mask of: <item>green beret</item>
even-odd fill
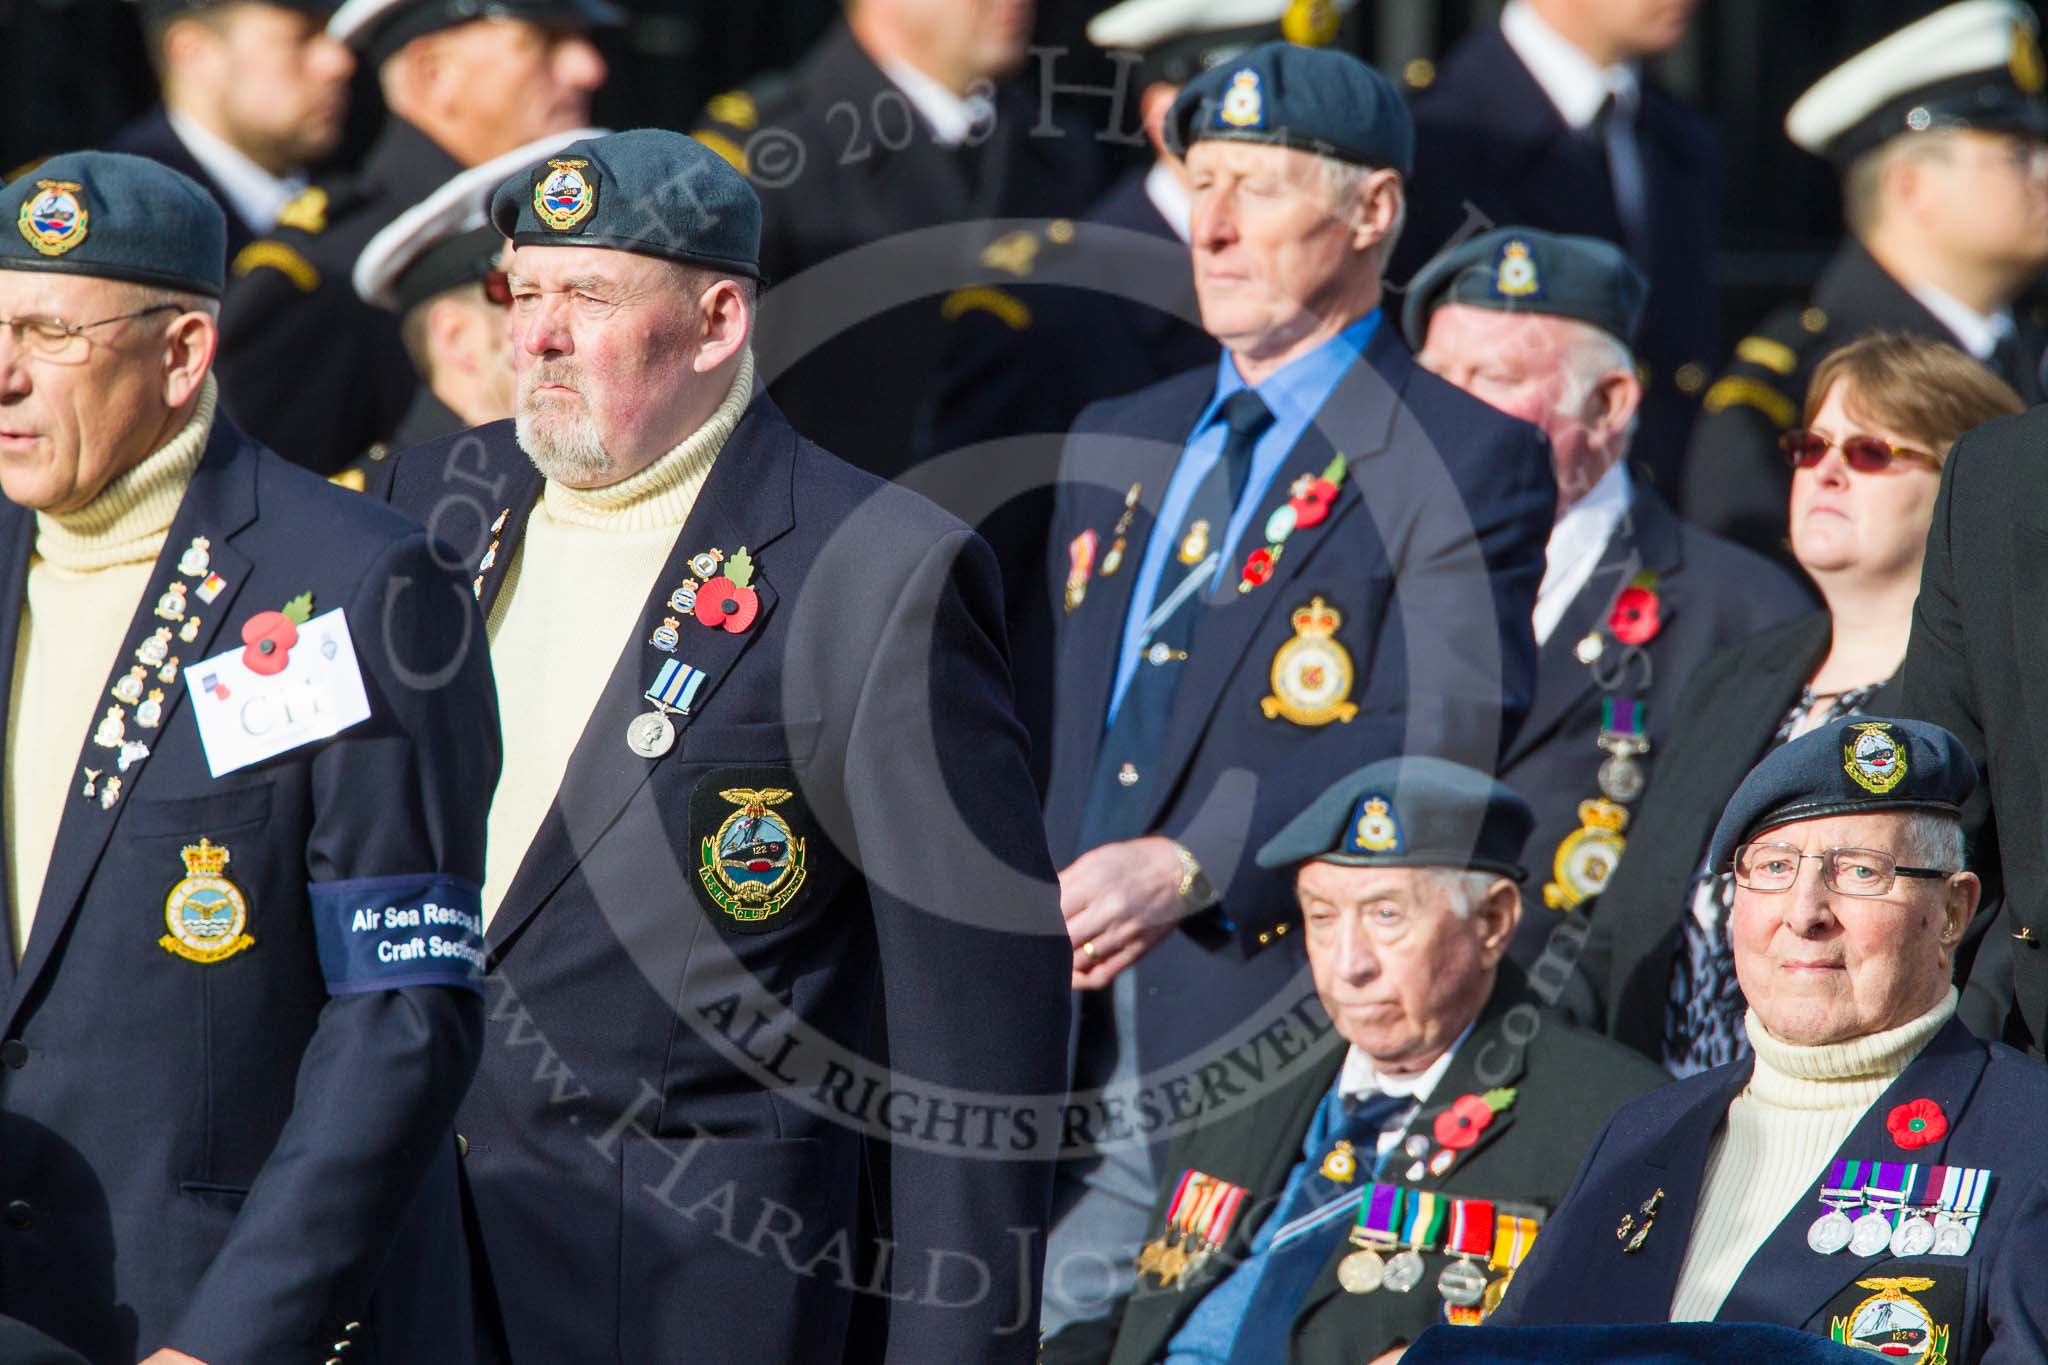
[[[1779,747],[1754,767],[1730,799],[1711,837],[1708,866],[1719,871],[1730,868],[1735,850],[1757,834],[1793,822],[1840,815],[1893,810],[1915,810],[1956,815],[1979,783],[1976,765],[1957,737],[1942,727],[1921,721],[1861,717],[1836,721]]]
[[[1408,756],[1381,760],[1358,770],[1329,787],[1260,849],[1256,861],[1261,868],[1282,868],[1313,860],[1363,867],[1429,867],[1491,871],[1522,881],[1527,876],[1519,860],[1535,821],[1531,808],[1518,793],[1484,773],[1436,757]]]
[[[1407,106],[1388,80],[1355,56],[1329,49],[1270,42],[1202,74],[1184,87],[1168,112],[1165,132],[1170,149],[1182,156],[1197,140],[1219,139],[1285,146],[1375,168],[1391,168],[1407,176],[1413,162],[1414,130]]]
[[[87,151],[54,156],[0,190],[0,218],[13,221],[17,231],[0,230],[0,269],[50,271],[122,280],[219,298],[225,282],[227,229],[224,213],[212,196],[191,179],[152,160],[115,152]]]
[[[1440,304],[1457,303],[1504,312],[1549,315],[1588,323],[1633,347],[1649,288],[1646,278],[1618,246],[1597,238],[1508,226],[1488,232],[1442,251],[1419,271],[1409,285],[1402,316],[1403,331],[1412,349],[1422,350],[1431,315]]]
[[[693,138],[666,130],[640,129],[580,141],[505,180],[491,197],[490,220],[516,246],[548,245],[614,248],[758,278],[762,214],[760,201],[746,179],[723,158]]]

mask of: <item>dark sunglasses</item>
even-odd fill
[[[513,301],[508,273],[502,270],[492,269],[486,272],[481,281],[485,296],[491,304],[501,307],[509,307]]]
[[[1857,473],[1878,473],[1887,470],[1896,458],[1939,470],[1940,460],[1927,452],[1895,446],[1875,436],[1849,436],[1837,442],[1808,429],[1795,429],[1782,434],[1778,443],[1794,469],[1817,467],[1830,449],[1839,449],[1847,466]]]

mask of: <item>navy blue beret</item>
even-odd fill
[[[1615,244],[1588,236],[1555,234],[1527,228],[1507,227],[1487,232],[1441,252],[1419,271],[1409,285],[1401,319],[1411,349],[1422,349],[1433,310],[1443,303],[1457,303],[1511,313],[1552,315],[1591,324],[1633,347],[1648,291],[1647,279]]]
[[[580,141],[504,181],[491,197],[490,220],[516,246],[551,245],[615,248],[758,278],[762,210],[752,186],[726,160],[693,138],[667,130],[637,129]]]
[[[1329,787],[1260,849],[1256,860],[1262,868],[1281,868],[1307,861],[1325,861],[1360,867],[1432,867],[1494,871],[1521,881],[1526,875],[1519,860],[1534,823],[1533,811],[1521,796],[1489,775],[1428,755],[1383,759],[1356,771]]]
[[[152,160],[115,152],[87,151],[53,156],[0,190],[0,217],[13,222],[17,231],[0,230],[0,269],[51,271],[108,278],[218,297],[223,289],[226,266],[226,219],[216,200],[191,179]]]
[[[1979,784],[1976,765],[1959,740],[1943,727],[1920,721],[1866,717],[1836,721],[1777,748],[1753,769],[1733,794],[1712,835],[1708,866],[1721,871],[1730,867],[1735,849],[1760,833],[1795,821],[1887,810],[1922,810],[1955,815]]]
[[[1165,132],[1169,147],[1180,156],[1199,139],[1223,139],[1285,146],[1375,168],[1391,168],[1407,176],[1413,162],[1414,130],[1407,106],[1388,80],[1358,58],[1335,50],[1272,41],[1202,74],[1184,87],[1168,113]]]

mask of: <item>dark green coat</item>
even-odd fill
[[[1413,1188],[1555,1208],[1584,1155],[1616,1107],[1664,1083],[1664,1073],[1634,1054],[1538,1008],[1518,971],[1506,964],[1490,1000],[1429,1099],[1423,1103],[1406,1131],[1427,1135],[1436,1116],[1460,1096],[1510,1085],[1517,1097],[1441,1177],[1425,1174]],[[1265,1099],[1174,1142],[1148,1236],[1165,1227],[1165,1205],[1181,1172],[1190,1167],[1246,1187],[1250,1195],[1225,1255],[1218,1256],[1182,1290],[1147,1277],[1107,1320],[1072,1325],[1045,1345],[1045,1365],[1140,1365],[1157,1360],[1205,1293],[1223,1281],[1282,1192],[1317,1108],[1335,1080],[1344,1056],[1341,1039],[1333,1031],[1326,1055]],[[1329,1257],[1294,1324],[1287,1365],[1360,1365],[1444,1319],[1434,1283],[1449,1258],[1439,1253],[1427,1255],[1424,1282],[1410,1293],[1348,1294],[1337,1284],[1336,1265],[1349,1248],[1340,1244]],[[1387,1173],[1398,1179],[1408,1161],[1396,1143]]]

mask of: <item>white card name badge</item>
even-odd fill
[[[244,665],[245,648],[238,647],[188,666],[189,695],[211,773],[215,778],[333,735],[370,718],[371,712],[343,609],[334,609],[299,626],[284,669],[273,674],[261,675]]]

